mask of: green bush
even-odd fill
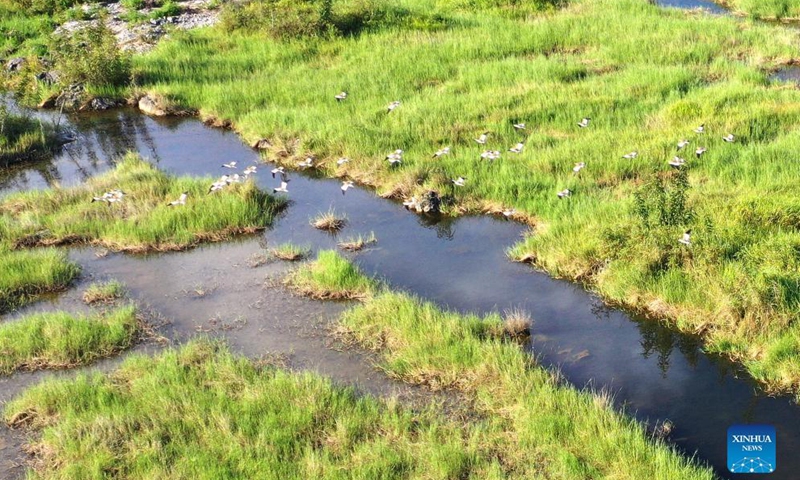
[[[90,86],[120,86],[129,82],[130,76],[130,61],[129,56],[119,50],[117,46],[115,37],[101,20],[71,33],[52,37],[50,49],[57,69],[61,74],[61,84],[68,85],[78,83],[83,83]]]

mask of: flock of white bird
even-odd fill
[[[223,175],[210,186],[208,194],[221,190],[230,185],[247,179],[257,171],[257,167],[253,165],[243,169],[242,174]],[[273,188],[273,193],[288,193],[289,178],[283,166],[278,166],[271,170],[272,178],[280,177],[280,186]],[[121,201],[125,195],[121,190],[112,190],[99,197],[93,197],[92,202],[104,202],[110,205]],[[403,149],[398,149],[384,157],[391,166],[397,166],[403,162]],[[491,162],[502,158],[499,150],[484,150],[479,157]],[[302,170],[315,167],[315,158],[309,156],[296,164]],[[686,163],[685,159],[677,155],[667,163],[674,168],[682,168]],[[188,197],[188,192],[183,192],[179,199],[169,202],[167,206],[178,206],[185,205]],[[474,139],[478,145],[486,145],[492,132],[486,131]],[[687,230],[677,241],[687,246],[691,245],[691,230]],[[451,153],[451,147],[445,146],[433,153],[432,158],[438,158]],[[508,149],[510,153],[519,154],[524,150],[524,139]],[[402,105],[398,99],[386,105],[386,114],[390,113]],[[450,181],[456,187],[464,187],[467,181],[466,177],[460,176]],[[354,187],[354,181],[344,180],[341,186],[342,195],[346,194],[347,190]],[[569,197],[574,193],[566,188],[555,193],[560,200]],[[591,117],[585,117],[576,123],[579,128],[588,128],[591,123]],[[585,162],[574,163],[573,174],[577,175],[587,166]],[[689,145],[691,140],[683,139],[676,144],[678,153]],[[333,96],[338,103],[348,99],[348,93],[343,91]],[[514,123],[513,128],[519,132],[524,132],[527,127],[525,123]],[[223,163],[221,167],[233,170],[237,169],[237,162],[233,161],[228,163]],[[625,159],[632,160],[638,157],[637,150],[621,156]],[[695,157],[700,158],[708,149],[700,146],[695,151]],[[721,138],[728,143],[735,143],[735,136],[731,133]],[[505,217],[512,217],[517,211],[513,209],[507,209],[501,212]],[[701,125],[694,129],[694,133],[701,135],[705,133],[705,124]],[[340,166],[350,161],[347,157],[342,157],[337,160],[337,165]],[[415,203],[413,199],[403,203],[408,207]]]

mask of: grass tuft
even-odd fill
[[[301,266],[287,277],[285,283],[301,294],[316,299],[364,299],[371,295],[377,287],[375,282],[363,276],[357,267],[332,250],[325,250],[319,252],[316,260]]]
[[[286,261],[298,261],[307,257],[310,253],[310,249],[307,247],[302,247],[289,243],[283,243],[271,249],[271,253],[274,258]]]
[[[105,283],[92,283],[84,292],[82,298],[86,304],[106,304],[111,303],[125,296],[125,287],[120,281],[112,280]]]
[[[29,251],[11,251],[7,249],[0,243],[0,300],[0,313],[19,307],[37,299],[43,294],[64,290],[80,274],[80,266],[68,260],[66,253],[55,249],[40,249]]]
[[[366,237],[362,237],[361,233],[357,237],[348,239],[338,243],[338,246],[342,249],[348,251],[359,251],[363,249],[367,246],[377,242],[377,238],[375,236],[373,231]]]
[[[334,209],[329,209],[327,212],[321,213],[316,217],[311,220],[311,225],[318,229],[335,232],[345,227],[347,221],[345,216],[337,215]]]

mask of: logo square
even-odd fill
[[[727,461],[729,472],[734,473],[767,474],[776,471],[776,431],[773,425],[734,425],[728,428],[727,437]]]

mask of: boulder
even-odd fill
[[[167,110],[163,106],[160,100],[149,95],[146,95],[139,99],[138,106],[139,110],[145,114],[152,116],[165,116],[168,114]]]
[[[121,102],[112,99],[101,97],[94,97],[80,107],[79,111],[101,111],[110,109],[119,106]]]
[[[264,138],[254,141],[251,145],[252,149],[263,150],[269,149],[272,145],[267,139]]]
[[[426,213],[439,213],[440,211],[441,201],[437,192],[432,190],[425,193],[422,197],[417,203],[417,210]]]
[[[19,71],[26,61],[26,59],[22,57],[17,57],[8,60],[5,64],[5,69],[10,72]]]

